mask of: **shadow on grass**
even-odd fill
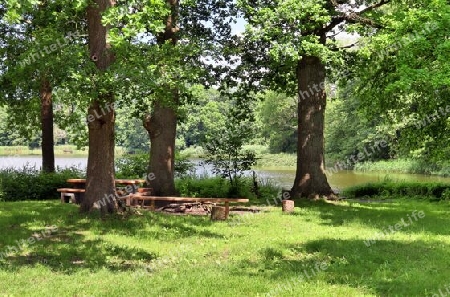
[[[0,226],[4,226],[0,240],[0,253],[11,251],[3,260],[0,254],[0,269],[11,271],[17,271],[20,267],[42,265],[50,268],[54,271],[69,274],[81,269],[89,269],[93,271],[104,269],[119,271],[136,270],[153,261],[158,259],[157,253],[140,248],[127,245],[124,235],[138,239],[166,241],[193,236],[198,236],[216,238],[223,238],[222,235],[200,229],[211,224],[207,219],[201,217],[187,216],[173,216],[162,214],[144,212],[142,216],[127,216],[114,215],[102,217],[96,214],[79,214],[77,206],[67,204],[63,205],[56,202],[15,202],[15,203],[0,203]],[[26,240],[35,234],[44,230],[47,226],[54,226],[58,228],[54,233],[30,245],[25,244],[21,240]],[[117,244],[101,239],[104,234],[121,235],[124,244]],[[14,251],[7,246],[15,247],[18,251]]]
[[[336,203],[296,201],[296,207],[316,210],[321,218],[326,221],[321,224],[332,226],[341,226],[351,222],[355,222],[382,230],[386,230],[391,226],[393,227],[403,219],[408,225],[397,232],[404,233],[429,233],[437,235],[450,235],[450,208],[443,204],[441,211],[436,211],[436,205],[425,201],[422,203],[413,204],[409,203],[404,204],[400,201],[389,203],[379,203],[357,204],[357,207],[353,204]],[[419,211],[423,211],[425,217],[420,218],[416,215]],[[299,216],[303,216],[301,212],[296,212],[290,215]],[[415,210],[416,218],[414,218],[412,214]]]
[[[440,242],[431,242],[421,241],[407,242],[388,240],[382,240],[369,247],[359,240],[322,239],[309,242],[305,245],[298,247],[292,246],[296,251],[316,254],[318,258],[330,259],[330,266],[325,273],[327,282],[333,284],[342,284],[357,288],[366,287],[382,296],[422,296],[427,292],[433,292],[448,281],[447,270],[450,264],[450,248]]]
[[[236,272],[266,278],[281,284],[280,294],[285,288],[287,295],[290,284],[298,286],[302,283],[308,283],[315,284],[318,280],[331,286],[336,285],[358,289],[361,294],[373,294],[379,296],[429,296],[448,284],[448,268],[450,264],[450,252],[449,247],[439,242],[427,242],[421,241],[413,242],[381,241],[370,247],[366,247],[362,241],[353,240],[323,239],[311,241],[303,245],[288,245],[279,249],[273,248],[267,248],[260,251],[260,261],[242,260],[236,268]],[[290,249],[290,256],[283,256],[284,248]],[[297,255],[302,260],[293,260],[291,252]],[[328,265],[323,269],[319,266],[324,263]]]
[[[93,220],[91,227],[95,233],[102,234],[107,234],[112,232],[119,235],[133,236],[148,237],[152,239],[164,241],[170,241],[176,239],[198,236],[221,239],[225,237],[220,234],[201,229],[213,225],[209,217],[204,216],[186,215],[174,215],[162,213],[146,211],[142,211],[142,215],[136,215],[128,217],[112,216],[107,219],[108,223],[106,224],[101,220]]]

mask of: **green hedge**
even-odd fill
[[[77,168],[72,168],[59,170],[55,173],[43,173],[35,167],[26,166],[20,169],[8,168],[0,170],[0,201],[42,200],[54,199],[59,198],[59,193],[55,190],[58,188],[71,186],[66,183],[67,178],[81,178],[85,174]]]
[[[343,195],[349,198],[380,196],[388,196],[417,197],[428,198],[432,200],[448,200],[450,197],[450,184],[438,183],[425,183],[403,182],[393,182],[389,181],[387,182],[378,182],[359,185],[347,188],[343,191]]]
[[[260,183],[258,188],[259,192],[259,197],[253,192],[253,178],[245,177],[240,178],[237,187],[233,187],[228,180],[220,177],[209,177],[187,176],[189,177],[180,178],[175,181],[177,190],[178,190],[181,196],[188,197],[223,198],[247,198],[253,200],[258,198],[263,200],[268,199],[272,199],[276,197],[280,190],[280,188],[267,181]]]

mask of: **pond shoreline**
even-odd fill
[[[450,177],[444,177],[433,175],[384,172],[362,172],[347,170],[341,170],[328,176],[329,182],[332,188],[341,190],[356,185],[383,181],[406,182],[439,182],[450,183]],[[257,174],[260,184],[273,183],[282,188],[290,189],[293,184],[295,176],[295,168],[285,167],[276,168],[272,166],[270,167],[255,167],[254,170]],[[0,156],[0,169],[9,167],[17,168],[21,168],[25,165],[39,167],[41,166],[41,156],[4,157]],[[87,164],[87,157],[65,157],[55,157],[56,165],[62,168],[67,167],[75,167],[79,169],[84,169]],[[212,167],[208,165],[205,166],[201,164],[199,159],[192,159],[195,163],[195,174],[199,176],[206,175],[212,175],[211,171]]]

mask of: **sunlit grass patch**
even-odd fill
[[[337,203],[297,202],[294,214],[281,214],[281,207],[265,207],[264,211],[251,216],[240,224],[232,225],[227,222],[211,222],[207,216],[178,216],[143,211],[142,215],[101,217],[79,214],[76,206],[52,201],[0,203],[0,223],[3,229],[0,241],[0,253],[17,242],[50,225],[56,225],[59,229],[54,234],[25,248],[18,253],[10,253],[0,261],[0,296],[248,296],[424,296],[429,295],[448,283],[446,272],[450,262],[450,207],[446,204],[404,200],[391,203],[370,203],[348,202]],[[426,216],[394,233],[384,236],[368,247],[363,243],[374,234],[406,218],[415,210],[424,212]]]

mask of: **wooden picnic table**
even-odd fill
[[[68,179],[67,182],[73,185],[72,188],[65,188],[57,189],[61,194],[61,200],[63,203],[68,202],[71,200],[76,203],[81,203],[84,199],[85,189],[86,183],[86,179]],[[115,183],[116,187],[117,195],[132,194],[136,193],[139,184],[146,182],[142,179],[115,179]],[[117,185],[122,185],[118,187]]]
[[[146,181],[142,179],[115,179],[115,184],[128,186],[132,186],[132,193],[136,193],[136,189],[135,185],[143,184]],[[86,180],[87,179],[68,179],[67,182],[73,184],[74,184],[74,188],[85,188]]]
[[[115,183],[122,184],[140,184],[145,182],[145,180],[141,179],[115,179]],[[79,184],[84,184],[86,183],[86,179],[68,179],[67,181],[68,183]]]

